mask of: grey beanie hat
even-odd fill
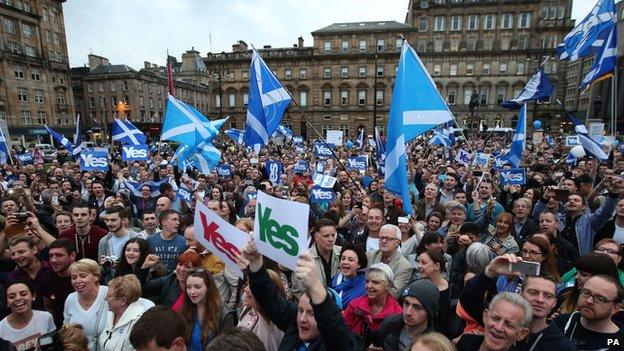
[[[403,297],[410,296],[418,299],[428,314],[430,326],[437,321],[439,306],[439,292],[437,286],[429,280],[425,279],[421,279],[411,283],[403,292]]]

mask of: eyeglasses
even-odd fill
[[[609,300],[605,297],[600,295],[596,295],[591,292],[590,290],[583,288],[581,288],[580,290],[579,288],[580,296],[587,300],[591,297],[594,299],[595,303],[599,305],[603,305],[610,302],[614,302],[617,300]]]
[[[381,242],[384,241],[388,241],[399,240],[395,237],[379,237],[379,241]]]
[[[620,251],[615,249],[605,248],[598,248],[593,251],[596,253],[605,253],[615,255],[620,255]]]
[[[531,250],[529,250],[523,249],[521,252],[523,256],[525,255],[533,257],[538,255],[542,255],[542,252]]]

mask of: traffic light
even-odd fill
[[[117,102],[116,111],[120,119],[125,119],[127,114],[131,109],[129,104],[121,101]]]

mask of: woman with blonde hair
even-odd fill
[[[456,349],[452,342],[446,338],[443,334],[435,332],[429,332],[421,335],[414,340],[410,349],[412,351],[455,351]]]
[[[67,351],[88,351],[88,340],[85,334],[84,329],[82,325],[76,324],[67,324],[62,326],[58,333],[59,337],[59,342],[62,347],[62,350]]]

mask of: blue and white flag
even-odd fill
[[[511,168],[513,169],[503,170],[499,170],[500,176],[500,182],[501,186],[510,185],[524,185],[526,182],[526,174],[524,168]]]
[[[313,184],[322,188],[333,188],[337,180],[337,178],[324,174],[320,173],[316,173],[312,178],[313,182]]]
[[[33,155],[30,153],[24,153],[22,154],[17,154],[16,156],[21,163],[26,164],[32,164],[34,161]]]
[[[151,193],[152,198],[160,196],[160,185],[164,183],[171,181],[166,177],[158,181],[150,181],[143,183],[133,181],[129,180],[123,180],[123,186],[129,190],[130,190],[133,195],[137,197],[141,197],[142,195],[141,188],[145,185],[149,186]]]
[[[315,175],[317,173],[323,174],[325,171],[325,167],[326,169],[327,162],[323,160],[320,160],[316,162],[314,171]]]
[[[536,100],[540,100],[548,98],[553,95],[554,88],[548,77],[545,73],[541,66],[538,70],[528,82],[524,88],[516,98],[500,103],[503,108],[515,109],[519,108],[528,101]]]
[[[503,168],[507,163],[508,165],[508,159],[506,154],[499,154],[495,156],[494,157],[494,168],[497,169],[503,169]]]
[[[526,147],[526,104],[523,104],[520,110],[517,124],[514,136],[511,144],[510,149],[505,156],[507,161],[515,167],[519,167],[521,162],[524,151]]]
[[[178,189],[177,194],[176,194],[178,198],[187,202],[187,203],[191,203],[193,195],[193,191],[188,189],[184,186],[180,186]]]
[[[246,146],[266,145],[270,137],[279,125],[286,109],[291,102],[291,98],[289,94],[271,70],[262,59],[255,49],[253,49],[250,71],[248,108],[244,140]]]
[[[74,142],[74,147],[72,152],[71,152],[74,157],[75,158],[79,157],[80,154],[83,148],[83,141],[80,124],[80,114],[77,114],[76,128],[76,132]]]
[[[115,118],[113,123],[112,132],[112,140],[124,144],[137,145],[146,144],[147,140],[146,135],[133,125],[128,119],[122,120]]]
[[[455,157],[455,161],[457,161],[459,163],[465,165],[463,166],[468,166],[471,162],[471,157],[470,153],[462,149],[459,149]]]
[[[356,148],[362,148],[364,145],[364,134],[365,132],[363,128],[360,131],[356,140]]]
[[[201,142],[193,148],[193,155],[191,158],[190,164],[199,171],[203,174],[207,174],[211,172],[219,163],[221,156],[221,151],[214,146],[211,141],[215,138],[212,136],[207,139]],[[200,140],[201,136],[199,131],[197,128],[196,133],[196,140]]]
[[[565,162],[567,162],[565,163],[572,166],[576,166],[578,160],[577,159],[572,153],[568,153],[568,155]]]
[[[594,156],[602,161],[606,161],[608,159],[608,155],[603,151],[601,145],[595,141],[589,136],[588,131],[585,126],[581,121],[576,118],[564,108],[567,116],[574,125],[574,129],[578,136],[579,142],[582,146],[586,153]]]
[[[611,30],[607,39],[600,53],[596,57],[594,62],[590,70],[583,79],[580,86],[580,90],[584,90],[588,88],[590,84],[613,76],[617,58],[617,50],[616,46],[617,42],[617,26],[614,26]]]
[[[477,165],[482,166],[487,166],[491,156],[491,154],[489,154],[481,152],[477,152],[474,159],[474,163]]]
[[[346,169],[350,171],[353,170],[361,171],[365,171],[368,165],[368,158],[365,156],[359,156],[355,157],[351,157],[347,158],[347,162]]]
[[[0,163],[5,164],[7,164],[9,160],[9,148],[8,146],[6,137],[1,127],[0,129]]]
[[[385,185],[386,189],[401,196],[405,213],[412,214],[411,198],[409,193],[407,165],[406,143],[423,134],[441,124],[453,120],[453,116],[437,89],[435,84],[424,65],[408,42],[404,40],[393,92],[388,125],[387,149],[386,154]]]
[[[546,141],[548,146],[551,147],[555,146],[555,142],[552,136],[546,134],[544,137],[544,138]]]
[[[293,138],[293,142],[296,144],[300,144],[303,143],[303,137],[301,136],[294,136]]]
[[[331,144],[327,144],[320,142],[316,142],[313,146],[313,152],[316,158],[328,158],[332,157],[333,154],[331,149],[333,148]]]
[[[313,186],[310,192],[310,203],[321,203],[325,202],[329,203],[335,201],[335,194],[332,188],[324,188],[317,186]]]
[[[73,146],[72,142],[68,139],[62,134],[45,125],[46,129],[56,142],[60,144],[65,147],[68,151],[69,152],[73,154],[74,144]]]
[[[280,134],[286,138],[287,140],[291,140],[293,137],[293,135],[292,130],[280,124],[274,132],[272,136],[273,137],[278,136],[276,135]]]
[[[109,154],[107,149],[101,150],[91,149],[93,150],[83,150],[80,155],[80,167],[81,171],[107,172],[109,167]]]
[[[615,23],[615,5],[614,0],[598,0],[592,11],[567,34],[557,49],[560,60],[568,59],[574,61],[580,58],[588,57],[599,52],[611,30]]]
[[[224,177],[228,178],[232,176],[232,169],[231,165],[225,164],[221,164],[216,167],[217,173],[220,177]]]
[[[162,129],[161,140],[169,140],[194,147],[205,140],[212,140],[217,135],[218,131],[209,120],[193,107],[169,95],[167,100],[166,111]]]
[[[300,160],[293,166],[295,174],[296,173],[303,173],[308,172],[309,168],[309,163],[303,160]]]
[[[283,166],[281,162],[277,161],[266,161],[266,172],[271,183],[275,185],[280,183]]]
[[[183,144],[178,147],[175,152],[170,161],[172,164],[177,161],[178,171],[183,172],[190,167],[190,159],[192,156],[192,151],[190,146]]]
[[[431,145],[439,145],[444,147],[447,148],[451,146],[451,142],[448,136],[445,134],[440,130],[434,130],[432,136],[429,141],[430,146]]]
[[[236,144],[241,145],[243,144],[244,130],[236,129],[231,129],[224,131],[224,133],[233,140]]]
[[[381,139],[378,127],[375,127],[375,147],[377,167],[377,172],[381,177],[384,173],[385,164],[386,150],[385,145]]]
[[[126,162],[131,161],[143,161],[148,160],[149,153],[148,150],[148,145],[145,144],[141,145],[122,145],[122,161]]]

